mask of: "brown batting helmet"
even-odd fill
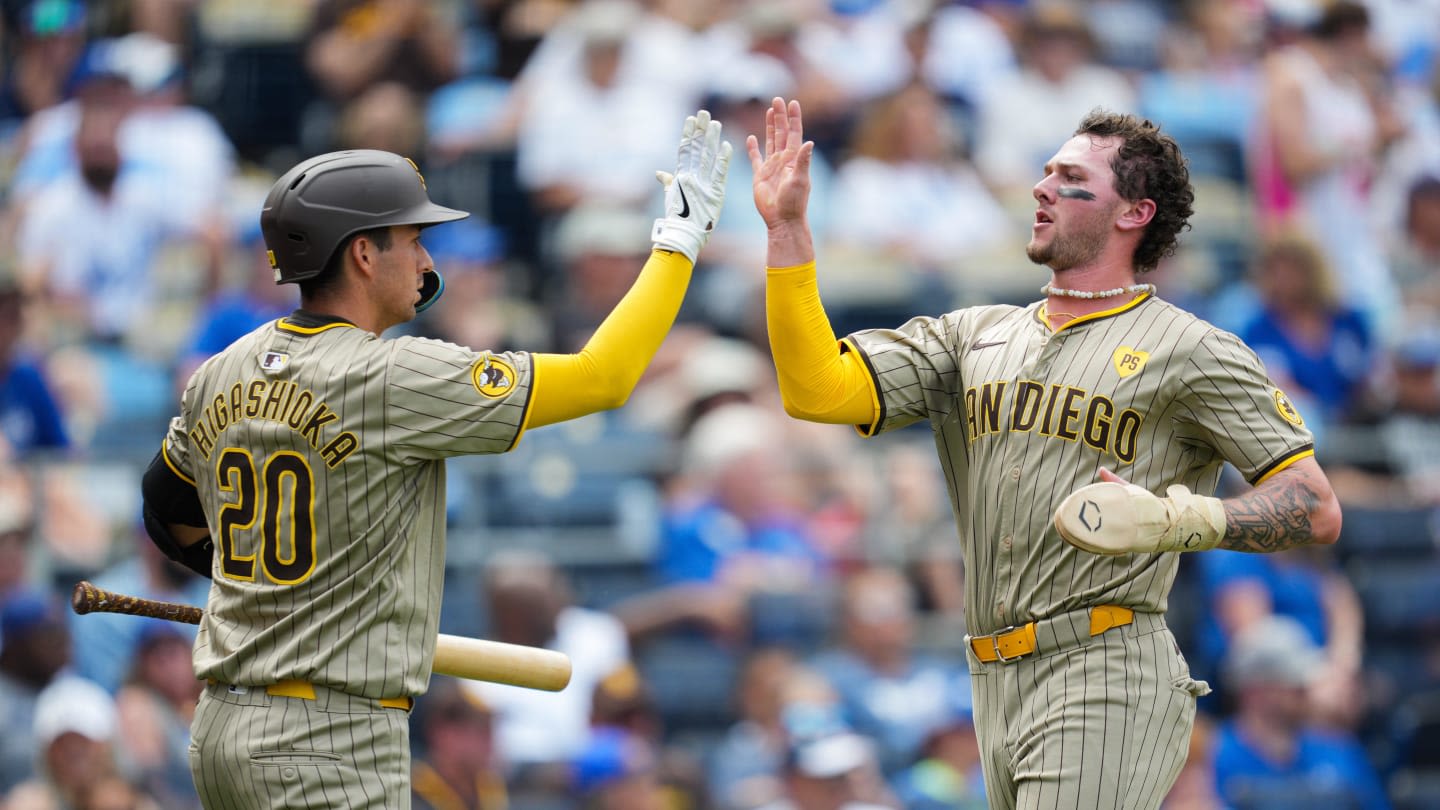
[[[319,275],[344,241],[355,233],[374,228],[401,225],[430,225],[466,218],[469,213],[431,203],[423,177],[410,159],[382,150],[346,150],[319,155],[299,163],[276,181],[267,196],[259,221],[277,283],[299,282]]]

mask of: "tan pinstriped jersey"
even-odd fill
[[[859,350],[870,367],[881,407],[877,423],[861,430],[872,434],[928,419],[933,430],[960,532],[966,572],[968,622],[972,633],[985,633],[1068,610],[1102,604],[1119,604],[1143,611],[1163,611],[1178,567],[1178,554],[1093,555],[1067,544],[1057,533],[1051,520],[1060,500],[1081,486],[1096,482],[1102,466],[1157,494],[1174,483],[1211,495],[1226,460],[1255,483],[1310,453],[1313,439],[1287,398],[1269,381],[1258,358],[1238,338],[1148,294],[1115,309],[1083,317],[1052,333],[1043,320],[1042,305],[972,307],[937,318],[916,318],[896,330],[868,330],[847,337],[847,348]]]
[[[165,440],[164,453],[173,470],[196,485],[215,544],[212,588],[195,647],[197,675],[227,683],[253,685],[298,678],[370,698],[419,694],[427,687],[437,634],[445,552],[445,457],[457,455],[506,452],[522,434],[530,393],[530,355],[479,353],[447,343],[410,337],[384,340],[350,324],[297,313],[255,330],[200,367],[189,382]]]

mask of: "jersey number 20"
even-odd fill
[[[253,545],[246,554],[243,539],[257,535],[254,531],[258,517],[259,558],[266,577],[277,584],[291,585],[304,581],[313,572],[316,552],[316,537],[313,514],[314,485],[312,472],[303,456],[289,451],[278,451],[266,459],[258,477],[255,463],[247,451],[231,448],[222,453],[217,462],[217,480],[220,491],[234,494],[235,500],[224,505],[219,512],[217,546],[221,555],[221,570],[227,578],[254,581],[257,555]]]

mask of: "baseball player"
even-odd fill
[[[421,240],[423,227],[468,215],[430,202],[416,165],[398,155],[370,150],[335,152],[301,162],[273,184],[260,218],[277,283],[299,283],[301,308],[246,335],[196,370],[143,485],[145,522],[157,546],[214,581],[194,650],[195,670],[208,683],[192,725],[191,768],[206,808],[393,808],[410,807],[408,709],[430,678],[441,602],[445,549],[445,457],[513,449],[525,430],[622,405],[673,323],[697,256],[721,208],[731,146],[722,142],[720,125],[702,110],[684,122],[675,174],[657,172],[665,188],[665,214],[652,229],[655,248],[631,289],[578,354],[479,351],[425,338],[380,336],[434,302],[444,287]]]
[[[1256,356],[1232,336],[1155,297],[1154,286],[1135,281],[1172,249],[1194,201],[1186,165],[1174,140],[1133,116],[1093,112],[1044,167],[1027,255],[1052,271],[1044,299],[1026,307],[982,306],[912,320],[897,329],[865,330],[836,341],[818,297],[813,248],[805,218],[811,143],[803,141],[800,105],[776,98],[768,112],[763,153],[754,135],[748,139],[755,202],[768,227],[767,320],[785,408],[800,419],[856,425],[865,437],[927,419],[935,437],[963,547],[975,720],[992,807],[1157,808],[1184,762],[1197,698],[1209,689],[1190,674],[1163,617],[1181,551],[1222,548],[1266,552],[1337,539],[1340,507],[1312,453],[1312,438],[1286,396],[1271,384]],[[1224,462],[1231,462],[1255,487],[1225,502],[1211,497]]]

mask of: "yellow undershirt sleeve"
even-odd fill
[[[694,269],[683,253],[654,249],[629,291],[593,333],[582,350],[574,354],[534,353],[534,377],[528,428],[551,424],[624,405],[672,326]]]
[[[880,410],[871,375],[858,353],[841,351],[819,296],[814,261],[797,266],[766,269],[766,307],[769,338],[778,376],[779,388],[786,412],[794,417],[817,422],[872,426]]]

